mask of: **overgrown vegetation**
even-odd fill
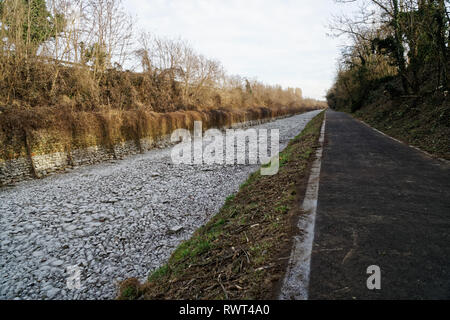
[[[37,144],[35,137],[46,135],[44,149],[70,149],[87,145],[102,144],[111,145],[119,140],[132,139],[137,141],[144,136],[159,137],[179,127],[189,127],[192,120],[204,120],[210,127],[242,121],[301,112],[319,107],[325,107],[323,103],[303,98],[301,90],[297,88],[284,89],[279,86],[269,86],[256,81],[227,75],[220,63],[197,53],[186,41],[161,38],[145,33],[135,35],[133,19],[125,11],[120,0],[0,0],[0,145],[0,160],[23,155],[28,139],[30,144]]]
[[[290,254],[292,235],[297,232],[295,222],[302,213],[298,207],[304,194],[309,172],[309,165],[313,158],[314,151],[317,146],[324,114],[322,113],[311,121],[300,135],[296,137],[280,155],[285,161],[278,174],[273,176],[261,176],[258,170],[241,187],[238,193],[227,198],[226,202],[221,211],[204,226],[198,229],[192,237],[178,246],[170,258],[168,263],[150,274],[147,283],[141,284],[135,278],[122,282],[118,299],[276,299],[277,288],[284,274]]]
[[[346,34],[352,43],[343,50],[335,83],[327,96],[328,104],[334,109],[348,111],[387,133],[441,157],[450,159],[450,116],[449,73],[450,31],[449,0],[371,0],[369,1],[349,1],[359,3],[362,9],[360,13],[352,17],[337,17],[332,26],[337,35]]]
[[[133,30],[133,19],[125,12],[120,0],[55,0],[51,1],[39,0],[0,0],[0,105],[4,108],[11,107],[68,107],[77,111],[102,110],[106,108],[125,110],[141,108],[158,112],[205,108],[235,107],[274,106],[298,106],[302,100],[301,88],[289,88],[285,91],[279,86],[269,86],[237,76],[227,76],[220,63],[197,53],[185,40],[162,38],[145,33],[136,36]],[[123,71],[126,66],[137,71]]]

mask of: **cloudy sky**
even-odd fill
[[[137,28],[149,31],[159,36],[180,37],[189,41],[197,51],[208,57],[221,61],[228,73],[257,79],[268,84],[279,84],[285,87],[301,87],[305,96],[322,99],[326,91],[332,84],[336,68],[336,62],[339,52],[339,44],[343,40],[327,37],[327,25],[332,14],[342,11],[342,7],[336,5],[333,0],[145,0],[124,0],[125,6],[130,13],[137,18]]]

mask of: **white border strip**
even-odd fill
[[[320,145],[316,152],[316,158],[313,163],[303,203],[301,207],[304,213],[299,219],[297,226],[303,232],[302,236],[294,236],[294,243],[286,273],[280,292],[279,300],[308,300],[308,294],[311,258],[314,236],[316,214],[318,199],[319,184],[325,132],[326,116],[326,111],[321,130],[321,134],[319,139]]]

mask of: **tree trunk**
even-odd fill
[[[404,56],[404,49],[402,41],[402,34],[400,29],[399,18],[399,9],[398,0],[392,0],[393,6],[393,22],[395,42],[396,49],[395,52],[397,63],[401,78],[403,90],[405,94],[409,94],[409,88],[407,76],[406,71],[406,64]]]
[[[440,76],[442,76],[441,83],[444,89],[447,89],[448,84],[447,81],[447,68],[448,54],[445,42],[446,42],[445,36],[446,24],[447,26],[446,19],[446,10],[444,0],[439,0],[439,5],[438,24],[438,39],[439,53],[439,57],[441,68]]]

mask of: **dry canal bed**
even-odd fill
[[[120,161],[79,168],[69,173],[56,175],[40,180],[22,182],[13,187],[0,189],[0,299],[113,299],[117,293],[117,283],[124,279],[134,277],[145,279],[150,271],[164,264],[176,246],[182,241],[188,239],[195,230],[209,220],[222,206],[227,196],[237,191],[239,187],[258,166],[254,165],[173,165],[170,156],[171,148],[158,149]],[[280,129],[280,150],[286,146],[289,140],[296,136],[319,111],[314,111],[252,127],[256,129]],[[81,289],[71,289],[67,288],[67,267],[76,266],[81,269]]]

